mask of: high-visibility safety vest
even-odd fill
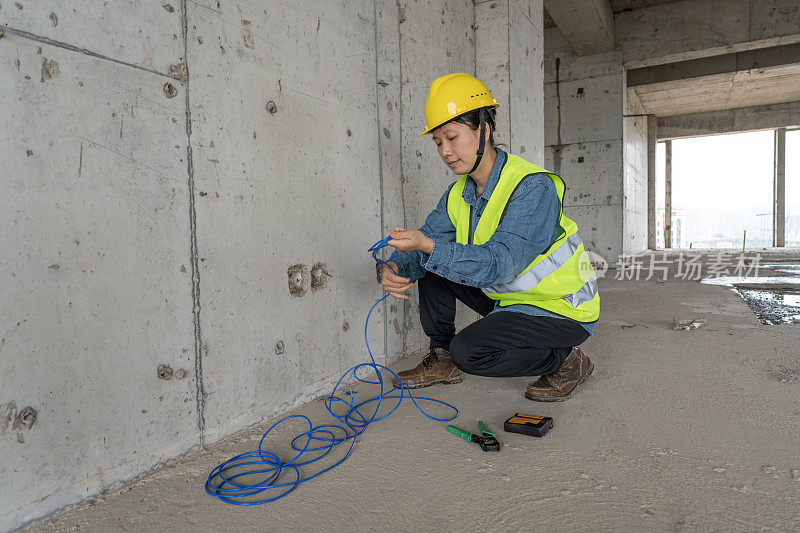
[[[560,230],[560,236],[510,283],[497,285],[481,289],[488,297],[499,301],[499,305],[528,304],[582,323],[596,322],[599,317],[599,297],[596,276],[579,234],[577,224],[563,214],[563,201],[566,187],[561,177],[509,153],[497,184],[475,228],[474,235],[470,240],[473,207],[462,198],[467,176],[463,176],[452,186],[448,196],[447,209],[450,218],[456,229],[456,242],[466,245],[471,244],[480,245],[489,241],[503,218],[509,200],[523,179],[530,174],[543,173],[549,177],[555,186],[559,202],[558,226]]]

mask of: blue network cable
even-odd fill
[[[390,368],[376,363],[368,343],[367,330],[371,313],[390,294],[386,294],[370,308],[365,324],[364,337],[371,362],[362,363],[351,368],[340,377],[329,397],[325,399],[325,408],[342,424],[325,424],[314,426],[309,418],[303,415],[290,415],[276,422],[268,428],[261,438],[257,449],[237,455],[216,466],[210,473],[205,484],[206,492],[227,503],[238,505],[257,505],[275,501],[287,495],[304,482],[315,478],[343,463],[350,455],[357,439],[371,423],[384,419],[396,411],[407,396],[421,413],[431,419],[442,422],[454,420],[459,414],[455,406],[434,398],[413,396],[408,388]],[[303,419],[308,429],[293,438],[290,445],[297,454],[288,461],[281,460],[278,455],[264,449],[264,442],[271,431],[281,424],[292,419]],[[347,390],[343,394],[347,399],[337,396],[340,385],[351,374],[355,381],[380,386],[378,395],[355,404],[354,394]],[[349,446],[345,455],[335,463],[311,474],[300,473],[300,468],[310,465],[324,458],[338,445],[348,441]],[[438,418],[427,413],[419,404],[420,400],[438,403],[453,410],[453,416],[446,418]],[[397,274],[388,263],[396,256],[396,249],[385,262],[378,255],[392,238],[387,236],[370,247],[369,251],[376,262],[387,266]],[[381,370],[387,371],[400,382],[400,386],[385,390]],[[386,414],[377,416],[383,400],[398,400]],[[375,373],[375,378],[359,377],[358,370],[369,368]],[[333,409],[344,405],[344,412],[337,415]],[[375,408],[362,411],[365,406],[373,403]],[[289,479],[279,481],[280,476],[286,472]],[[316,452],[320,455],[308,458]]]

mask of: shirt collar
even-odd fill
[[[479,198],[488,200],[499,181],[500,174],[507,157],[505,152],[501,148],[496,148],[497,156],[488,180],[483,192]],[[465,185],[462,195],[465,201],[472,206],[476,201],[476,192],[477,186],[471,176],[468,176]]]

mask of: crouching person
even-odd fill
[[[421,134],[431,134],[443,163],[459,178],[446,191],[419,231],[395,227],[388,244],[399,250],[390,267],[384,267],[382,282],[385,290],[393,297],[404,300],[415,282],[419,284],[420,318],[423,330],[430,339],[430,352],[416,368],[398,374],[405,385],[412,389],[439,383],[459,383],[463,372],[490,377],[540,376],[526,388],[526,398],[539,401],[564,401],[593,371],[593,364],[579,347],[592,333],[599,316],[598,284],[579,234],[577,225],[563,214],[564,182],[559,176],[496,147],[494,140],[496,101],[484,84],[472,76],[458,73],[434,80],[425,105],[426,130]],[[455,336],[456,299],[483,316]]]

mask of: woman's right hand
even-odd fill
[[[411,289],[413,285],[408,278],[405,278],[395,274],[392,270],[393,268],[395,272],[399,270],[395,263],[390,261],[388,263],[391,267],[384,265],[382,277],[382,285],[385,291],[395,298],[398,299],[408,299],[408,295],[402,294]]]

